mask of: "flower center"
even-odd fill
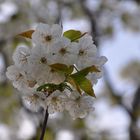
[[[29,97],[30,103],[36,102],[39,97],[39,96],[35,94]]]
[[[40,60],[40,63],[45,64],[47,63],[47,59],[44,57],[43,56]]]
[[[28,80],[28,86],[32,88],[33,87],[34,87],[37,82],[35,81]]]
[[[55,73],[56,71],[53,69],[50,70],[51,73]]]
[[[85,55],[84,54],[84,50],[80,50],[79,52],[79,56]]]
[[[31,55],[27,54],[23,53],[25,52],[20,52],[21,57],[20,60],[21,62],[26,63],[28,59],[28,57]]]
[[[45,40],[48,42],[52,40],[52,36],[50,35],[49,35],[45,37]]]
[[[16,76],[16,81],[17,81],[24,76],[20,73]]]
[[[58,98],[57,100],[57,97],[54,97],[52,98],[52,102],[55,102],[53,103],[57,102]]]
[[[67,50],[66,52],[66,48],[61,48],[59,51],[59,53],[63,55],[66,54]]]

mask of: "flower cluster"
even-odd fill
[[[63,34],[61,26],[56,24],[51,25],[40,23],[31,35],[31,40],[33,44],[33,47],[25,47],[21,46],[17,47],[13,55],[14,65],[9,66],[6,73],[7,77],[12,81],[14,87],[20,91],[23,98],[29,104],[31,108],[37,110],[41,107],[48,109],[48,113],[51,114],[57,112],[61,112],[67,110],[73,118],[82,118],[86,116],[93,108],[93,99],[94,93],[92,87],[102,75],[102,67],[107,60],[105,56],[98,56],[96,47],[93,43],[92,37],[87,34],[81,34],[81,33],[77,36],[78,31],[70,30]]]

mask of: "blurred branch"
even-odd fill
[[[139,107],[140,99],[140,86],[134,95],[134,97],[132,105],[132,110],[131,110],[123,103],[123,99],[120,93],[116,92],[114,88],[113,87],[111,80],[108,74],[107,69],[103,70],[105,71],[104,77],[105,83],[110,92],[111,96],[116,100],[118,105],[119,105],[126,111],[129,116],[131,120],[129,132],[130,136],[130,140],[138,140],[140,139],[136,133],[136,129],[133,128],[136,128],[136,121],[138,120],[138,116],[136,115],[135,114],[135,109],[136,111]],[[92,30],[92,35],[94,40],[95,38],[95,42],[97,46],[99,43],[98,36],[99,38],[98,30],[99,30],[97,26],[97,20],[95,14],[97,13],[92,13],[88,8],[86,5],[86,0],[80,0],[81,7],[82,7],[84,12],[87,16],[88,17],[91,24]]]
[[[137,124],[136,124],[138,120],[139,116],[138,117],[137,112],[140,108],[139,109],[140,101],[140,85],[137,90],[134,94],[134,98],[132,104],[132,110],[127,107],[123,102],[123,100],[122,96],[119,96],[123,94],[117,92],[116,94],[116,92],[113,88],[113,85],[111,83],[111,79],[109,79],[109,76],[106,70],[105,71],[105,76],[104,74],[105,83],[109,91],[109,92],[117,102],[117,104],[121,106],[127,113],[129,116],[131,120],[129,128],[129,132],[130,140],[140,140],[140,136],[138,136],[137,131],[138,131],[137,128]]]
[[[119,96],[123,94],[116,92],[116,91],[113,87],[111,80],[108,73],[107,69],[104,68],[104,78],[106,86],[109,91],[109,92],[113,98],[114,98],[118,105],[121,105],[124,109],[129,115],[130,116],[132,116],[131,112],[125,104],[123,103],[122,96]]]
[[[138,107],[136,106],[140,106],[140,86],[139,86],[135,94],[135,95],[132,105],[133,110],[134,110]]]
[[[140,85],[135,93],[134,98],[132,104],[132,110],[131,123],[129,129],[130,135],[130,139],[133,140],[140,140],[140,134],[136,132],[138,131],[136,131],[137,129],[137,125],[136,124],[138,120],[139,117],[137,113],[140,109]]]
[[[56,3],[57,1],[58,9],[58,14],[56,19],[56,23],[61,25],[62,23],[61,24],[62,20],[62,16],[61,12],[62,8],[63,5],[61,4],[63,4],[61,0],[57,0]]]
[[[83,10],[85,14],[89,19],[91,26],[92,33],[91,34],[93,38],[93,40],[94,40],[96,45],[98,46],[99,40],[98,42],[99,33],[98,35],[98,31],[97,27],[98,29],[96,21],[96,15],[95,17],[96,14],[91,12],[87,6],[86,5],[86,0],[80,0],[80,2],[78,3],[80,3]]]
[[[96,13],[91,13],[91,12],[86,5],[86,0],[79,0],[79,3],[77,4],[80,4],[82,9],[87,17],[88,17],[89,21],[91,25],[92,34],[91,32],[91,34],[93,38],[95,44],[98,46],[99,41],[98,40],[98,36],[99,36],[97,28],[96,19]],[[73,4],[74,3],[69,3],[71,2],[67,3],[63,2],[63,6],[66,6],[72,8]]]
[[[2,55],[3,59],[4,66],[3,71],[4,76],[6,71],[6,70],[9,63],[7,55],[3,48],[6,44],[6,41],[4,40],[0,40],[0,54]],[[7,81],[5,77],[5,80],[1,83],[0,83],[2,86],[6,86],[7,85]]]

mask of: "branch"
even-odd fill
[[[7,68],[8,64],[9,66],[8,57],[4,49],[3,49],[6,44],[6,40],[0,40],[0,54],[2,54],[3,59],[4,67],[2,72],[4,73],[5,79],[4,81],[0,83],[2,86],[6,86],[7,84],[6,75],[5,75]]]
[[[136,124],[139,118],[138,114],[136,113],[139,111],[140,107],[140,85],[135,93],[134,98],[132,104],[132,109],[131,124],[129,128],[130,135],[130,139],[133,140],[139,140],[140,139],[140,135],[138,134],[136,130],[139,130],[137,128],[137,124]]]
[[[85,1],[86,3],[86,0],[80,0],[80,3],[83,10],[86,16],[88,17],[91,24],[92,35],[94,42],[95,40],[95,44],[97,47],[99,43],[98,38],[99,34],[98,33],[98,28],[96,22],[96,18],[95,14],[90,11],[86,5]]]
[[[108,88],[110,92],[112,97],[115,99],[116,99],[118,105],[119,105],[126,111],[129,116],[131,120],[130,128],[129,129],[130,139],[133,140],[138,140],[139,138],[134,129],[135,126],[136,128],[136,123],[138,119],[138,117],[135,112],[139,109],[140,99],[140,87],[139,87],[134,96],[133,102],[132,105],[132,110],[131,110],[123,103],[123,99],[120,93],[116,93],[115,89],[114,89],[112,84],[111,79],[110,79],[106,69],[103,71],[105,71],[104,80],[105,78],[105,83]],[[92,13],[88,8],[85,3],[87,1],[85,0],[79,0],[82,8],[83,8],[83,10],[88,17],[91,24],[92,30],[92,35],[95,41],[95,44],[98,45],[99,43],[98,37],[99,37],[97,23],[96,13]]]
[[[45,133],[47,125],[48,118],[49,114],[48,113],[48,109],[46,109],[44,120],[41,134],[40,139],[41,140],[45,139],[44,138]]]

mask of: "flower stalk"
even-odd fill
[[[45,133],[47,125],[48,118],[49,116],[48,109],[46,109],[45,115],[43,123],[42,131],[40,136],[40,140],[43,140],[44,138]]]

